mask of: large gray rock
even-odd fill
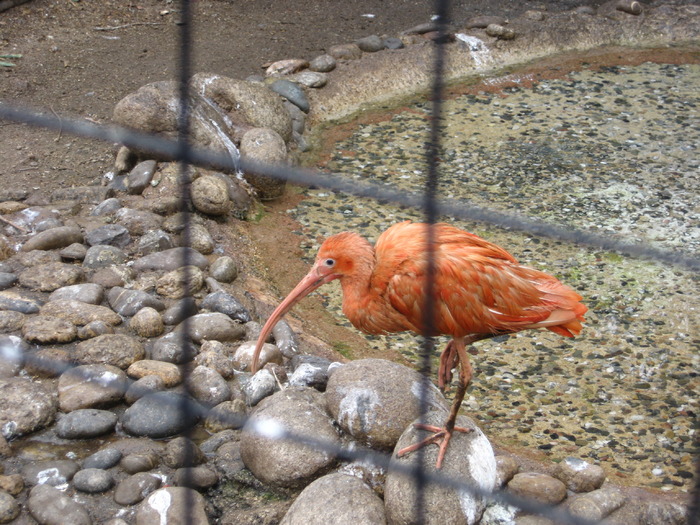
[[[405,524],[424,523],[428,525],[437,524],[473,525],[479,522],[487,502],[479,496],[466,491],[429,483],[422,491],[423,513],[419,516],[417,507],[418,497],[418,484],[416,478],[400,473],[398,466],[415,468],[422,457],[422,467],[429,473],[440,474],[474,485],[483,490],[490,491],[495,489],[497,478],[495,457],[489,441],[471,419],[458,415],[456,426],[473,429],[470,433],[455,432],[449,444],[441,470],[436,470],[438,446],[428,445],[419,453],[410,453],[400,458],[396,456],[396,451],[416,443],[428,436],[429,432],[416,429],[412,423],[401,436],[394,451],[386,480],[384,497],[388,522]],[[427,414],[426,423],[440,427],[443,425],[448,412],[432,411]]]
[[[63,412],[69,412],[80,409],[106,406],[114,404],[122,400],[128,384],[126,375],[120,368],[108,365],[97,364],[77,366],[68,370],[60,376],[58,384],[58,398],[60,407]]]
[[[113,431],[117,421],[117,416],[112,411],[93,409],[80,409],[69,413],[62,417],[56,426],[56,432],[59,437],[67,439],[85,439],[95,437]]]
[[[225,182],[220,178],[213,176],[203,176],[198,178],[192,183],[191,196],[194,207],[199,211],[206,214],[217,216],[225,215],[230,211],[232,204],[228,195],[228,188]]]
[[[5,438],[9,440],[41,429],[53,423],[56,415],[57,405],[55,394],[44,386],[26,379],[13,378],[0,381],[0,431]]]
[[[325,395],[329,412],[346,432],[362,443],[374,448],[387,450],[393,448],[401,435],[409,424],[420,416],[421,387],[425,384],[428,389],[428,406],[434,410],[447,410],[448,404],[437,388],[426,380],[418,372],[402,365],[381,359],[365,359],[351,362],[336,369],[329,379]]]
[[[263,400],[253,413],[243,429],[240,452],[244,464],[257,478],[265,483],[287,487],[302,486],[327,471],[335,463],[335,457],[328,452],[289,440],[274,439],[281,429],[297,435],[314,437],[334,445],[339,445],[339,437],[325,409],[322,394],[312,389],[290,387]]]
[[[241,340],[245,335],[245,327],[241,324],[234,321],[226,315],[218,312],[198,314],[189,318],[188,323],[191,337],[194,342],[200,343],[204,340],[214,340],[223,342]],[[181,323],[175,330],[181,331],[183,326]]]
[[[325,525],[331,523],[340,523],[362,525],[378,525],[386,523],[384,505],[380,497],[367,485],[361,480],[353,476],[339,473],[333,473],[318,479],[305,488],[296,499],[279,525]]]

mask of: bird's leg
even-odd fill
[[[446,386],[450,384],[452,379],[452,369],[456,367],[458,362],[459,357],[452,340],[450,340],[445,347],[440,358],[440,364],[438,372],[438,386],[440,391],[444,393]]]
[[[455,426],[456,418],[472,376],[472,369],[466,349],[466,342],[464,338],[453,339],[443,353],[443,357],[449,352],[455,352],[460,362],[460,369],[459,382],[448,418],[442,428],[431,425],[415,424],[416,428],[433,432],[433,434],[420,442],[402,449],[398,451],[397,456],[401,457],[434,442],[440,447],[435,468],[440,469],[450,440],[454,431],[469,432],[473,429]],[[468,342],[473,342],[471,337]],[[454,360],[449,354],[450,360]],[[441,372],[442,368],[442,358],[441,360]]]

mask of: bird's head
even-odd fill
[[[351,275],[356,267],[359,255],[358,250],[363,251],[372,250],[370,243],[354,232],[345,232],[330,237],[324,241],[319,250],[313,266],[306,275],[278,306],[273,312],[263,327],[259,336],[253,356],[252,369],[253,374],[258,370],[260,352],[265,341],[278,321],[297,303],[303,298],[321,286],[336,279]]]

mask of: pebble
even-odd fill
[[[332,71],[336,68],[337,63],[335,58],[328,54],[324,54],[316,57],[310,62],[309,68],[311,71],[318,72],[326,73]]]
[[[30,238],[22,247],[22,251],[26,252],[34,250],[52,250],[64,248],[74,243],[82,243],[84,239],[82,232],[79,228],[70,226],[59,226],[41,232]]]
[[[214,340],[222,342],[233,341],[239,341],[245,334],[245,330],[244,326],[234,321],[226,315],[218,312],[213,312],[209,313],[203,313],[192,316],[188,320],[191,338],[196,343],[200,343],[205,340]],[[182,330],[182,323],[176,329],[177,330]]]
[[[38,312],[42,303],[40,301],[26,297],[24,297],[14,291],[0,291],[0,310],[8,310],[18,312],[24,314],[30,314]]]
[[[337,60],[356,60],[362,58],[362,51],[357,44],[352,43],[350,44],[345,44],[337,45],[333,46],[328,49],[328,54],[332,57]]]
[[[108,325],[115,326],[121,324],[122,320],[120,316],[109,308],[101,305],[87,303],[79,300],[67,299],[59,299],[50,301],[43,305],[40,310],[41,316],[48,316],[60,318],[70,322],[75,325],[82,326],[95,321],[100,321]]]
[[[290,78],[291,81],[306,87],[316,89],[324,88],[328,81],[328,77],[325,73],[314,71],[305,71],[295,75]]]
[[[243,387],[243,391],[245,395],[247,403],[251,406],[255,406],[262,400],[279,390],[278,382],[273,373],[268,368],[264,368],[256,373],[247,381]]]
[[[104,492],[110,489],[114,484],[114,479],[111,473],[105,470],[94,468],[88,468],[78,471],[75,475],[72,481],[73,486],[79,491],[92,494]]]
[[[153,295],[141,290],[129,289],[117,286],[115,286],[108,292],[107,297],[110,307],[119,315],[127,317],[131,317],[144,308],[149,307],[157,311],[161,311],[165,309],[165,304],[158,298]]]
[[[44,344],[65,343],[69,343],[77,338],[77,331],[75,325],[63,319],[41,315],[31,317],[25,321],[22,327],[22,335],[26,341],[33,343]]]
[[[206,407],[212,407],[231,399],[231,391],[227,382],[217,371],[205,366],[199,365],[192,370],[188,376],[187,383],[189,393],[200,403]]]
[[[355,42],[361,51],[369,53],[374,53],[380,51],[384,48],[384,42],[379,36],[375,35],[371,35],[366,37],[359,39]]]
[[[594,465],[575,457],[567,457],[557,465],[554,475],[566,485],[567,489],[577,493],[584,492],[589,492],[601,487],[606,478],[605,470],[598,465]]]
[[[268,66],[265,72],[265,76],[277,76],[290,75],[308,67],[309,63],[305,60],[301,59],[286,59],[284,60],[277,61]]]
[[[214,240],[206,227],[200,224],[192,224],[190,230],[190,246],[202,254],[207,255],[214,252],[216,245]]]
[[[135,338],[127,335],[119,334],[105,334],[82,342],[78,344],[75,350],[75,361],[81,364],[101,364],[112,365],[122,369],[128,368],[129,366],[145,357],[145,351],[142,344]]]
[[[165,310],[162,315],[164,323],[167,325],[177,325],[185,319],[198,313],[199,309],[195,300],[191,297],[184,297]]]
[[[9,475],[0,475],[0,488],[4,491],[13,496],[17,496],[19,494],[24,490],[24,481],[21,474],[13,474]]]
[[[154,342],[151,348],[150,355],[152,359],[165,362],[179,364],[190,362],[194,356],[198,353],[197,347],[189,340],[184,341],[180,332],[171,332],[160,338]]]
[[[141,472],[133,475],[119,482],[114,493],[114,498],[115,502],[121,505],[133,505],[139,503],[147,496],[159,488],[162,482],[159,478],[147,473]],[[158,523],[158,518],[154,521]]]
[[[196,490],[206,490],[218,484],[220,480],[219,475],[213,470],[205,466],[192,467],[178,468],[174,476],[175,485],[192,488]]]
[[[512,40],[516,37],[516,33],[513,29],[505,27],[501,25],[497,24],[489,24],[486,28],[486,33],[490,36],[498,38],[502,40]]]
[[[597,489],[568,500],[565,507],[572,515],[592,521],[600,521],[604,519],[624,504],[626,498],[618,488],[612,487]]]
[[[127,229],[123,225],[115,224],[108,224],[88,231],[85,233],[85,240],[89,246],[105,245],[114,246],[120,248],[126,247],[131,241],[131,237]]]
[[[153,178],[157,164],[155,160],[147,160],[139,163],[127,174],[126,185],[129,194],[136,195],[140,195],[148,186],[151,182]]]
[[[69,413],[60,418],[55,428],[58,436],[65,439],[87,439],[108,433],[113,431],[117,421],[117,416],[112,412],[107,410],[89,409],[80,409]]]
[[[156,285],[156,292],[165,298],[178,299],[196,294],[204,285],[204,276],[202,272],[198,267],[190,265],[191,266],[184,266],[166,273],[157,280]]]
[[[50,292],[62,287],[78,283],[84,279],[84,272],[80,267],[58,262],[42,264],[25,269],[19,276],[19,281],[22,286],[35,290]]]
[[[116,198],[112,197],[105,200],[100,203],[92,210],[91,215],[96,216],[110,215],[114,213],[122,207],[120,200]]]
[[[310,104],[308,99],[302,88],[298,84],[286,79],[277,79],[268,86],[271,90],[285,98],[298,107],[307,114],[310,109]]]
[[[52,525],[57,523],[56,518],[60,517],[63,523],[69,523],[72,525],[92,525],[92,521],[87,510],[84,505],[76,502],[67,494],[51,486],[45,484],[36,486],[30,491],[27,503],[28,509],[33,518],[41,525]]]
[[[22,470],[22,476],[28,485],[49,485],[55,487],[63,485],[70,481],[79,469],[79,465],[75,461],[69,460],[43,460],[33,462],[24,466]]]
[[[13,273],[4,272],[0,272],[0,290],[6,289],[13,285],[17,282],[17,275]]]
[[[367,525],[386,523],[386,518],[383,501],[368,485],[358,478],[347,474],[333,473],[320,478],[307,486],[296,499],[280,523],[280,525],[335,523],[349,523]]]
[[[53,423],[55,419],[57,408],[56,400],[51,391],[44,385],[22,378],[0,379],[0,428],[5,439],[10,440],[44,428]]]
[[[85,259],[87,252],[87,248],[84,244],[78,243],[74,243],[60,250],[59,254],[62,260],[81,262]]]
[[[403,41],[399,38],[394,37],[390,37],[383,40],[383,45],[386,49],[393,50],[401,49],[405,47]]]
[[[83,340],[93,338],[101,335],[114,333],[113,327],[109,324],[102,320],[98,319],[89,322],[85,325],[81,327],[78,327],[77,334],[79,338]]]
[[[4,491],[0,491],[0,523],[8,523],[15,519],[20,514],[20,507],[18,502],[11,495]]]
[[[120,466],[126,473],[133,474],[150,471],[158,466],[159,456],[153,451],[145,451],[138,453],[131,453],[123,457],[120,462]]]
[[[123,413],[121,420],[124,430],[133,435],[150,437],[155,439],[172,436],[184,431],[197,423],[201,416],[201,407],[190,398],[175,392],[165,391],[146,395],[140,398]]]
[[[296,356],[297,361],[292,363],[294,371],[289,378],[289,384],[293,386],[305,386],[314,388],[320,391],[325,391],[328,380],[328,368],[330,364],[329,360],[323,358],[310,356]]]
[[[80,409],[107,406],[121,401],[126,390],[127,380],[126,374],[119,368],[109,365],[96,364],[77,366],[69,369],[60,376],[58,383],[58,402],[63,412],[69,412]]]
[[[134,261],[133,268],[136,272],[155,271],[170,271],[184,266],[184,259],[186,255],[189,264],[193,265],[203,270],[208,267],[209,263],[207,258],[192,248],[182,247],[178,247],[147,255],[140,258]]]
[[[135,272],[129,267],[125,265],[115,265],[99,269],[93,273],[89,280],[94,283],[102,285],[105,288],[119,287],[124,286],[135,278]]]
[[[232,258],[228,256],[221,256],[213,262],[209,270],[211,277],[222,283],[231,283],[238,277],[238,266]]]
[[[132,364],[127,370],[127,375],[133,378],[140,379],[151,375],[159,377],[166,388],[171,388],[181,383],[183,378],[182,373],[179,367],[172,363],[152,360],[147,359],[143,359]]]
[[[127,404],[132,404],[145,395],[156,392],[165,390],[165,384],[162,378],[156,375],[147,375],[135,381],[130,385],[125,394],[124,399]]]
[[[204,176],[197,179],[192,183],[191,192],[192,203],[197,210],[208,215],[219,216],[227,214],[231,209],[231,202],[228,195],[228,189],[226,183],[218,177],[210,176]]]
[[[129,322],[129,326],[134,332],[138,336],[146,338],[156,337],[162,335],[164,331],[164,324],[161,316],[156,309],[149,307],[144,307],[133,316]]]
[[[146,498],[139,506],[136,511],[136,525],[147,525],[155,523],[177,523],[182,521],[183,516],[187,516],[187,525],[210,525],[205,509],[206,504],[202,495],[192,489],[184,487],[166,487],[156,491]]]
[[[115,217],[118,222],[126,228],[131,236],[141,236],[148,232],[160,228],[163,221],[162,217],[152,212],[144,210],[139,210],[127,208],[121,208],[116,212]]]
[[[157,230],[150,231],[141,236],[137,244],[137,249],[140,254],[145,255],[164,251],[175,247],[175,243],[171,235],[160,229],[155,229]]]
[[[247,309],[234,297],[226,292],[222,291],[217,291],[207,295],[202,301],[200,307],[203,309],[224,314],[235,320],[246,323],[253,319]]]
[[[119,248],[115,246],[99,245],[95,245],[87,249],[83,262],[84,267],[93,269],[102,268],[125,263],[129,257]]]
[[[520,467],[516,459],[511,456],[496,456],[497,474],[497,487],[500,488],[504,487],[513,477],[513,476],[519,472]]]
[[[522,472],[515,475],[507,485],[507,490],[517,496],[526,499],[532,499],[544,504],[551,505],[555,505],[561,502],[566,496],[567,493],[565,484],[553,477],[546,474],[534,472]]]
[[[168,442],[162,454],[162,460],[165,465],[171,468],[176,469],[186,467],[194,467],[205,462],[206,458],[204,454],[194,442],[186,437],[178,437]]]
[[[233,364],[238,370],[247,371],[251,370],[254,351],[255,351],[256,342],[247,342],[240,345],[237,349],[233,357]],[[283,357],[277,346],[266,343],[263,346],[259,355],[259,367],[263,367],[269,363],[283,364]]]
[[[290,359],[299,354],[299,345],[295,334],[285,319],[281,320],[273,327],[272,334],[276,345],[283,356]]]
[[[266,422],[279,425],[288,431],[300,435],[312,435],[317,439],[338,445],[340,443],[338,435],[325,409],[325,401],[322,394],[312,389],[290,387],[267,398],[261,402],[251,415],[243,430],[240,448],[241,457],[246,467],[262,482],[285,487],[298,487],[306,484],[331,465],[335,460],[334,456],[323,450],[316,450],[292,441],[273,441],[254,432],[256,425]]]
[[[104,295],[104,288],[98,284],[90,283],[83,283],[60,288],[51,293],[48,298],[49,302],[57,300],[74,300],[96,305],[98,305],[102,302]]]
[[[204,422],[205,427],[210,433],[215,433],[230,429],[235,430],[241,429],[245,422],[246,412],[246,405],[241,399],[236,399],[231,401],[225,401],[215,406],[208,412]]]
[[[82,465],[82,469],[108,469],[116,465],[122,459],[122,452],[115,448],[105,448],[92,454],[83,460]]]

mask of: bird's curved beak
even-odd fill
[[[251,369],[253,374],[257,372],[259,364],[259,356],[264,343],[279,320],[296,304],[306,296],[324,284],[340,277],[340,275],[333,272],[317,263],[278,306],[270,316],[261,331],[255,347]]]

